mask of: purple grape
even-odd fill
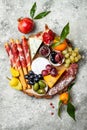
[[[48,71],[46,70],[42,70],[42,76],[47,76],[48,75]]]
[[[48,64],[47,66],[46,64],[46,69],[50,74],[51,68],[52,70],[52,65]]]
[[[55,77],[56,75],[57,77],[58,72],[56,68],[52,68],[51,73],[50,71],[51,76]]]

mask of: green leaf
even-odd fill
[[[33,18],[35,14],[36,10],[37,7],[36,2],[35,2],[32,7],[30,11],[30,15],[32,19]]]
[[[67,112],[69,115],[70,116],[75,120],[75,109],[74,105],[69,102],[68,101],[67,108]]]
[[[68,90],[69,92],[75,83],[73,83],[68,87]]]
[[[67,23],[64,27],[61,33],[60,37],[60,41],[63,42],[65,38],[66,38],[69,33],[70,29],[69,27],[69,23]]]
[[[38,14],[38,15],[33,18],[35,19],[41,19],[50,13],[52,11],[45,11],[47,12],[42,12]]]
[[[60,100],[58,104],[58,115],[60,118],[61,109],[62,101]]]
[[[52,49],[53,48],[57,46],[62,42],[59,41],[51,45]]]
[[[52,44],[52,48],[56,47],[57,46],[63,42],[69,33],[70,28],[69,27],[69,23],[67,23],[64,27],[61,33],[60,37],[60,41],[56,42],[57,43]]]

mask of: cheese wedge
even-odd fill
[[[31,37],[29,37],[29,42],[28,40],[29,44],[31,53],[31,59],[33,59],[35,55],[37,52],[37,51],[42,43],[42,40],[35,36]]]
[[[58,75],[55,77],[54,77],[50,75],[44,76],[44,80],[45,80],[49,87],[50,88],[52,88],[54,85],[58,80],[64,72],[64,71],[67,69],[63,68],[62,69],[58,71]]]

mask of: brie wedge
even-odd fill
[[[30,49],[31,53],[31,59],[33,59],[35,55],[37,52],[37,51],[42,43],[42,40],[35,36],[34,37],[30,37],[28,42],[29,42]]]
[[[48,59],[41,57],[39,57],[35,59],[32,63],[31,67],[32,71],[36,74],[41,74],[42,70],[45,70],[46,69],[46,65],[50,64]]]

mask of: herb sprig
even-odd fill
[[[30,14],[31,18],[37,20],[38,19],[42,19],[43,18],[51,12],[52,11],[45,11],[40,13],[35,16],[35,15],[37,8],[36,2],[35,2],[30,10]]]

